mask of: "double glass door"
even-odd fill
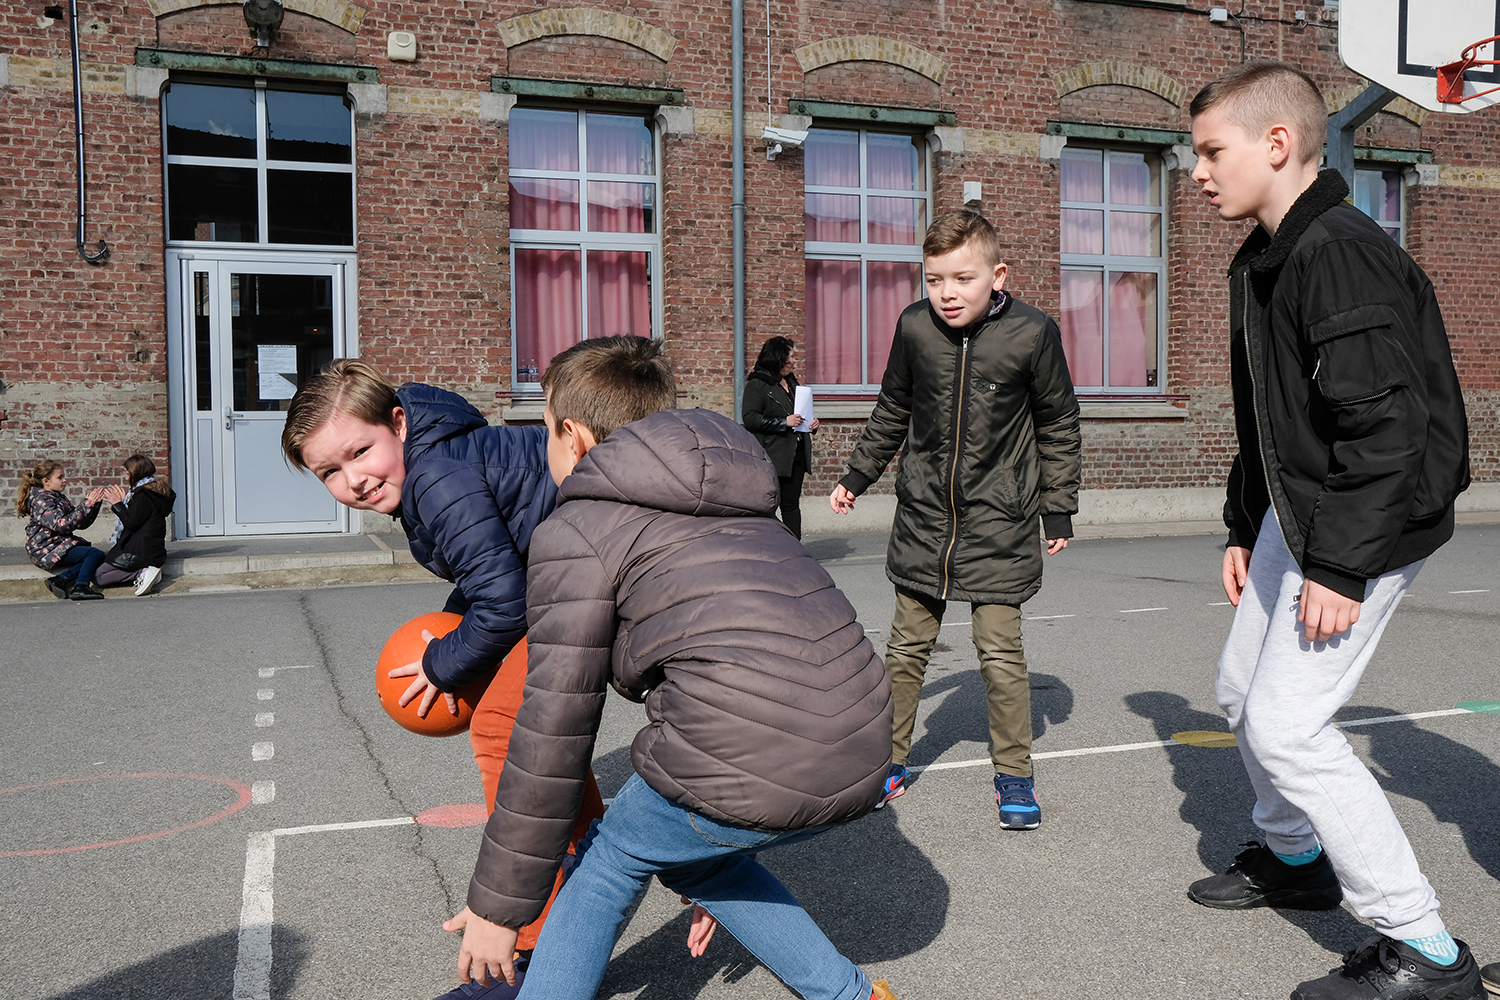
[[[290,260],[267,256],[231,258],[182,255],[168,274],[175,274],[177,288],[169,289],[179,341],[174,382],[181,418],[174,420],[175,455],[187,474],[182,479],[187,533],[196,536],[344,531],[348,526],[348,514],[311,475],[290,469],[281,452],[280,440],[290,399],[306,379],[346,351],[346,262],[322,260]]]

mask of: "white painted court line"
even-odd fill
[[[1076,617],[1076,614],[1056,614],[1054,615],[1039,615],[1026,617],[1022,620],[1030,621],[1041,620],[1062,619]]]
[[[410,825],[416,822],[414,817],[407,816],[354,822],[321,824],[287,828],[279,828],[269,832],[275,836],[288,836],[308,834],[405,825]]]
[[[1491,591],[1487,589],[1478,589],[1476,590],[1459,590],[1447,592],[1451,595],[1476,594],[1479,593],[1488,593]]]
[[[251,750],[253,760],[260,761],[271,759],[275,754],[273,742],[265,741],[267,742],[258,742],[253,744]]]
[[[1164,611],[1170,609],[1166,607],[1147,607],[1149,608],[1126,609],[1121,610],[1117,613],[1126,614],[1130,614],[1146,612]]]
[[[273,678],[278,671],[285,670],[313,669],[308,665],[289,665],[278,667],[267,667],[259,668],[258,675],[261,678]]]
[[[1032,754],[1032,760],[1061,758],[1123,752],[1179,745],[1185,745],[1172,740],[1165,740],[1037,753]],[[1467,709],[1454,709],[1411,713],[1336,722],[1335,728],[1346,728],[1402,721],[1409,721],[1448,716],[1478,714]],[[993,765],[988,758],[962,761],[944,762],[910,768],[912,773],[957,769]]]
[[[258,700],[263,701],[274,700],[274,689],[268,688],[257,689],[256,696]]]
[[[1232,602],[1226,601],[1221,602],[1212,602],[1207,605],[1211,607],[1226,606],[1233,606]]]
[[[269,1000],[272,957],[273,888],[275,849],[275,837],[273,832],[259,832],[248,835],[236,964],[233,982],[232,1000]]]
[[[952,627],[968,626],[972,625],[972,621],[966,621],[962,622],[947,622],[941,623],[941,628]]]
[[[257,781],[252,783],[251,789],[252,795],[252,804],[262,805],[272,803],[275,798],[275,781]]]
[[[274,713],[270,712],[256,713],[254,723],[257,728],[267,728],[274,725]]]

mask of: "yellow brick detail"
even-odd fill
[[[1040,134],[964,128],[964,149],[966,153],[977,153],[1012,158],[1034,160],[1040,156]]]
[[[335,25],[351,33],[358,33],[368,9],[347,0],[283,0],[286,9],[314,17]],[[208,6],[241,6],[241,0],[148,0],[148,5],[154,17],[159,17],[184,10]]]
[[[1500,168],[1461,167],[1449,165],[1440,165],[1439,170],[1440,186],[1467,188],[1500,189]]]
[[[702,109],[694,108],[694,133],[699,134],[708,134],[726,137],[732,136],[732,111],[728,109]],[[770,115],[760,112],[745,112],[744,134],[749,139],[757,139],[764,127],[770,123]]]
[[[37,87],[51,89],[72,89],[72,73],[70,60],[12,56],[9,61],[10,85],[14,87]],[[83,62],[80,67],[84,91],[92,93],[124,94],[126,89],[126,70],[124,66]]]
[[[899,40],[873,35],[858,35],[825,39],[796,49],[795,54],[804,73],[835,63],[853,61],[870,61],[894,64],[910,70],[939,84],[943,83],[949,68],[948,63],[936,54]]]
[[[1114,85],[1127,86],[1153,93],[1179,108],[1188,100],[1188,91],[1185,85],[1154,68],[1117,60],[1107,60],[1076,65],[1055,73],[1053,79],[1059,97],[1093,86]]]
[[[481,110],[481,97],[480,92],[391,86],[387,92],[387,112],[393,114],[417,114],[447,117],[478,118]]]
[[[672,35],[640,19],[615,12],[592,8],[552,8],[516,16],[500,22],[498,26],[504,45],[509,48],[540,38],[567,35],[578,35],[610,38],[639,48],[664,61],[669,60],[677,42]]]

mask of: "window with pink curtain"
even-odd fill
[[[1404,244],[1404,229],[1402,199],[1402,174],[1400,170],[1359,168],[1355,170],[1354,205],[1378,223],[1386,233],[1399,243]]]
[[[854,129],[814,128],[804,146],[806,285],[805,382],[816,385],[867,391],[878,386],[883,375],[897,318],[904,308],[923,296],[920,245],[929,221],[930,202],[925,143],[914,135]]]
[[[1112,149],[1064,147],[1060,173],[1060,226],[1061,276],[1059,325],[1073,380],[1080,390],[1136,392],[1159,391],[1159,373],[1161,285],[1165,275],[1162,192],[1160,158],[1156,153]]]
[[[509,177],[514,307],[514,372],[531,362],[542,372],[557,353],[585,338],[623,334],[653,336],[655,305],[653,272],[660,253],[657,202],[659,186],[653,133],[645,116],[544,108],[515,108],[509,118]]]

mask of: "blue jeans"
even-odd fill
[[[79,544],[69,548],[60,561],[52,567],[54,574],[64,586],[71,588],[81,586],[86,587],[92,583],[97,568],[104,560],[105,556],[104,552],[88,544]]]
[[[873,987],[861,971],[838,951],[783,885],[753,858],[756,852],[813,837],[828,827],[773,833],[722,824],[665,799],[638,776],[631,777],[609,806],[590,845],[555,900],[532,957],[519,1000],[584,1000],[594,997],[628,912],[656,875],[667,888],[701,904],[761,962],[806,1000],[869,1000]]]

